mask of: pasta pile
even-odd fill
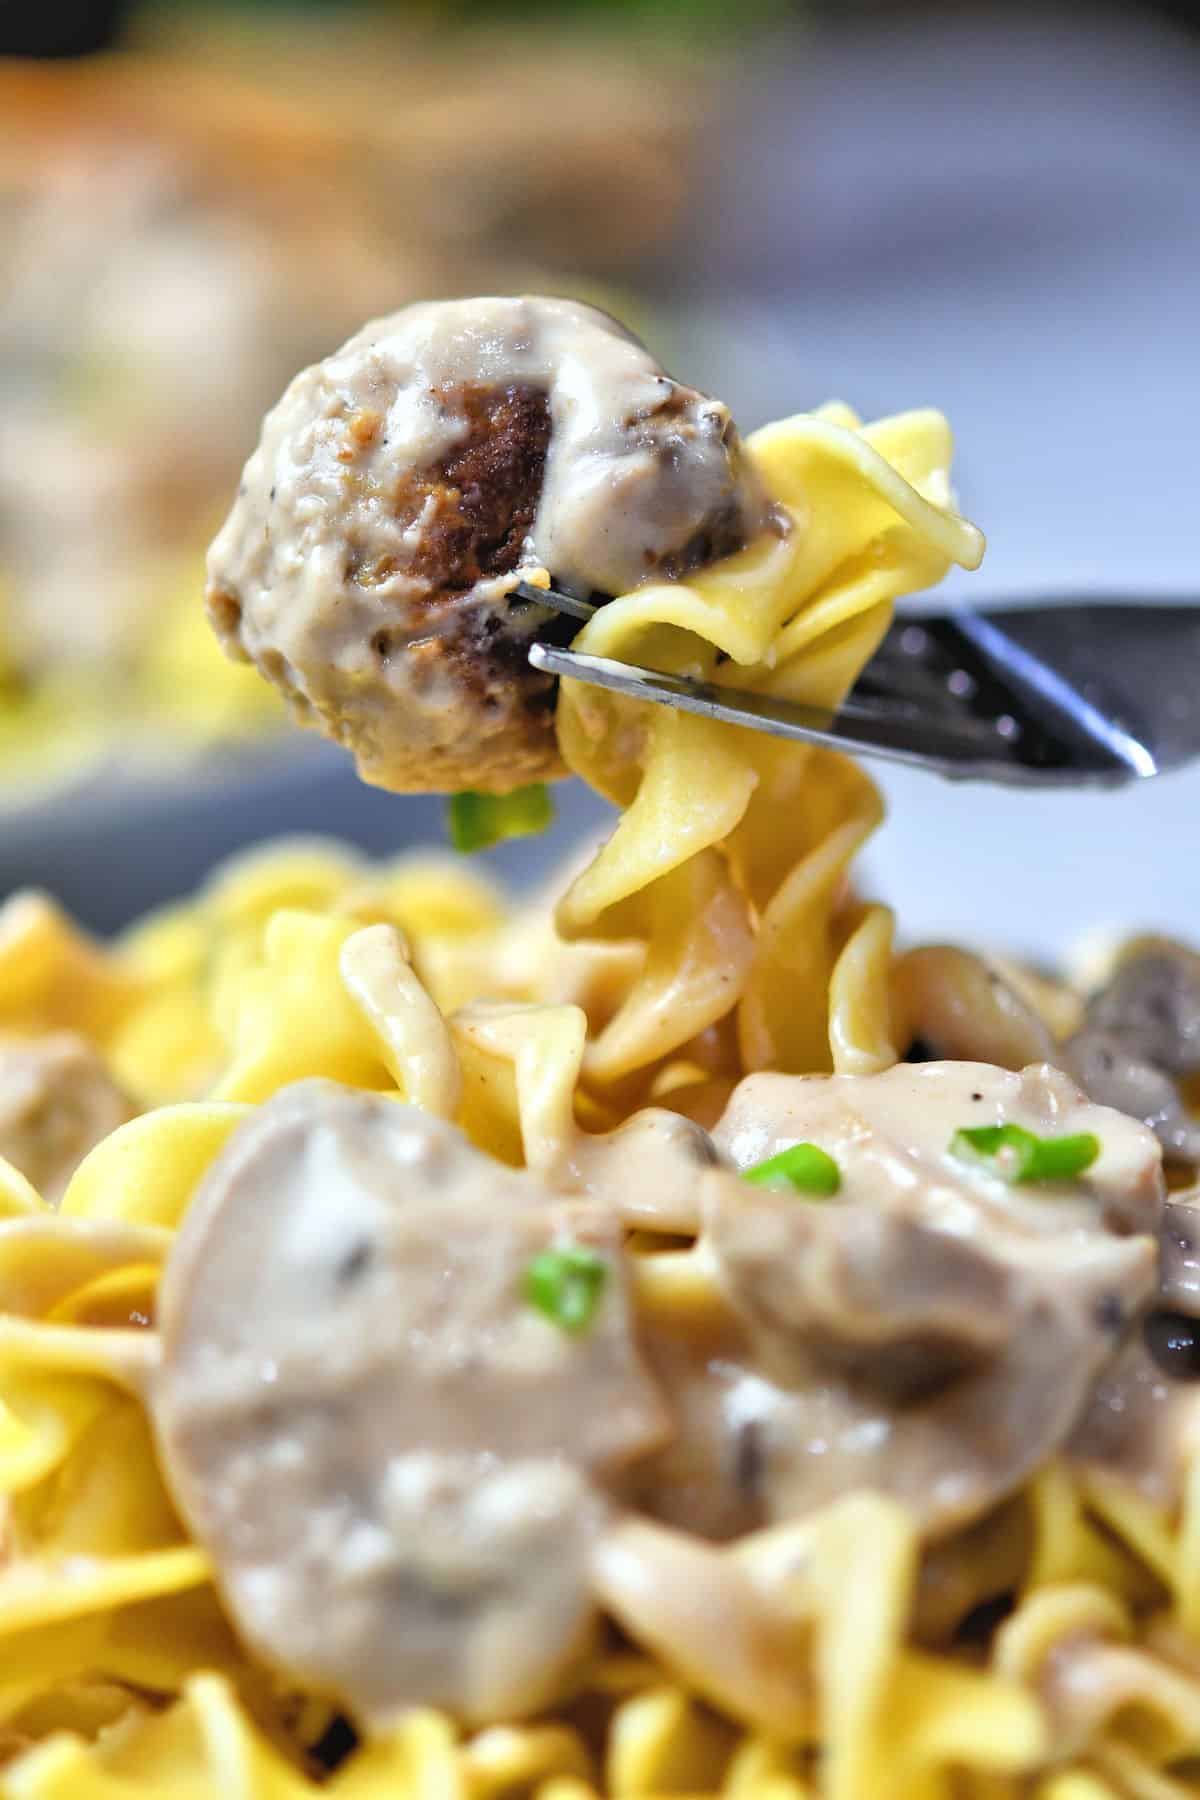
[[[642,1637],[604,1642],[576,1699],[552,1717],[465,1734],[444,1716],[416,1711],[394,1733],[361,1746],[319,1698],[293,1692],[247,1656],[224,1617],[204,1551],[186,1539],[163,1485],[143,1401],[154,1368],[156,1279],[200,1176],[249,1112],[288,1083],[315,1075],[403,1098],[461,1125],[476,1145],[509,1164],[549,1168],[574,1133],[607,1129],[652,1100],[708,1121],[748,1070],[875,1072],[897,1059],[889,992],[892,916],[857,900],[846,882],[850,861],[881,815],[874,785],[849,761],[567,687],[560,702],[561,742],[570,765],[624,810],[615,833],[552,909],[542,898],[514,909],[463,864],[425,855],[374,868],[319,840],[272,846],[223,868],[199,897],[149,918],[111,948],[92,943],[42,895],[16,896],[0,913],[0,1032],[35,1036],[68,1027],[86,1037],[142,1111],[87,1154],[54,1213],[13,1168],[0,1164],[0,1466],[7,1554],[0,1575],[0,1793],[25,1800],[288,1800],[319,1790],[344,1800],[589,1800],[589,1796],[728,1795],[733,1800],[1163,1800],[1200,1793],[1200,1475],[1173,1512],[1064,1464],[1045,1467],[1024,1492],[948,1543],[924,1552],[902,1508],[872,1493],[848,1494],[813,1518],[697,1550],[687,1615],[649,1619]],[[950,512],[949,433],[938,414],[915,413],[866,427],[840,406],[766,429],[748,442],[774,492],[803,525],[685,583],[645,588],[601,610],[581,647],[830,704],[847,689],[888,625],[892,600],[981,555],[979,535]],[[688,1309],[706,1301],[645,1245],[645,1304]]]

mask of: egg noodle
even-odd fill
[[[510,907],[464,863],[418,856],[374,868],[321,841],[272,846],[224,867],[196,899],[151,916],[110,949],[91,942],[43,896],[16,896],[0,914],[0,1032],[81,1032],[144,1110],[90,1151],[54,1213],[12,1167],[0,1166],[0,1474],[7,1508],[0,1590],[0,1728],[8,1755],[0,1792],[27,1800],[286,1800],[323,1789],[340,1800],[587,1800],[588,1795],[728,1795],[733,1800],[1099,1800],[1200,1795],[1200,1474],[1190,1478],[1178,1509],[1155,1508],[1131,1489],[1052,1462],[1019,1494],[950,1541],[924,1551],[902,1507],[874,1493],[850,1493],[816,1515],[717,1546],[695,1540],[684,1576],[624,1608],[625,1647],[597,1652],[576,1699],[548,1718],[466,1734],[444,1715],[419,1710],[324,1773],[316,1749],[337,1726],[331,1709],[254,1664],[225,1619],[205,1552],[187,1540],[165,1490],[143,1401],[155,1362],[155,1282],[198,1180],[242,1119],[284,1085],[313,1075],[403,1098],[461,1125],[476,1145],[508,1163],[549,1168],[575,1133],[606,1129],[653,1100],[709,1121],[748,1070],[876,1072],[895,1061],[889,912],[854,899],[846,871],[882,812],[874,785],[852,762],[564,684],[560,736],[569,765],[624,810],[615,833],[559,901]],[[835,406],[758,432],[747,447],[797,526],[684,583],[646,587],[605,607],[585,629],[580,647],[830,705],[846,691],[887,628],[893,600],[981,557],[980,536],[951,512],[949,431],[939,415],[921,411],[867,426]],[[702,1322],[722,1300],[694,1258],[647,1243],[637,1255],[636,1306]],[[986,1602],[1016,1594],[1004,1622],[986,1624]],[[654,1524],[625,1522],[631,1556]]]

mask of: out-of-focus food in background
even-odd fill
[[[225,511],[265,410],[296,370],[332,349],[366,318],[418,297],[539,287],[580,292],[632,312],[623,285],[639,258],[667,243],[680,217],[707,92],[701,69],[640,70],[628,46],[413,35],[402,16],[236,26],[159,9],[129,51],[61,64],[0,60],[0,806],[18,804],[100,765],[145,773],[276,733],[284,710],[252,672],[224,661],[200,608],[204,545]]]

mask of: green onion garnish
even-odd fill
[[[503,840],[538,834],[548,828],[554,819],[554,804],[545,784],[536,783],[502,795],[464,790],[449,797],[447,809],[448,831],[454,850],[469,854],[487,848]]]
[[[589,1326],[600,1302],[609,1271],[606,1260],[586,1247],[573,1245],[541,1252],[530,1262],[525,1273],[525,1296],[528,1301],[561,1329],[573,1334],[581,1332]]]
[[[813,1143],[803,1141],[742,1172],[744,1180],[768,1187],[789,1187],[796,1192],[827,1197],[838,1192],[841,1182],[839,1166],[828,1153]]]
[[[1100,1156],[1100,1140],[1093,1133],[1081,1133],[1055,1138],[1039,1136],[1015,1124],[960,1129],[954,1135],[950,1144],[951,1153],[963,1160],[987,1163],[1002,1179],[1012,1184],[1071,1180],[1082,1174]]]

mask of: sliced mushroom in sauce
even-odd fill
[[[670,1234],[694,1235],[700,1228],[699,1193],[700,1176],[722,1160],[710,1134],[686,1116],[659,1108],[646,1108],[609,1133],[590,1135],[579,1133],[552,1174],[557,1184],[569,1191],[579,1190],[613,1206],[625,1224]]]
[[[1187,1165],[1200,1165],[1200,1121],[1189,1110],[1178,1083],[1200,1072],[1200,955],[1167,939],[1142,939],[1128,946],[1103,988],[1091,1000],[1083,1027],[1064,1046],[1063,1059],[1094,1098],[1143,1120],[1156,1132],[1169,1160]]]
[[[619,1223],[610,1208],[564,1199],[474,1150],[455,1129],[393,1099],[310,1081],[280,1092],[237,1132],[201,1187],[174,1249],[162,1290],[163,1365],[153,1404],[166,1469],[183,1514],[211,1555],[234,1621],[260,1654],[293,1677],[332,1695],[366,1728],[379,1729],[408,1705],[435,1704],[471,1721],[521,1716],[555,1699],[586,1642],[595,1616],[587,1581],[587,1554],[607,1515],[606,1489],[667,1436],[670,1418],[633,1340]],[[602,1298],[585,1331],[566,1331],[529,1303],[526,1274],[537,1255],[564,1244],[584,1246],[607,1266]]]
[[[1200,1320],[1200,1188],[1170,1195],[1164,1207],[1161,1240],[1162,1253],[1160,1299],[1162,1307]]]
[[[1178,1077],[1200,1073],[1200,953],[1167,939],[1137,939],[1123,951],[1107,983],[1088,1005],[1088,1025],[1119,1035],[1131,1054]]]
[[[1070,1459],[1086,1468],[1116,1479],[1158,1506],[1174,1506],[1179,1500],[1185,1476],[1200,1449],[1200,1361],[1196,1354],[1194,1322],[1181,1315],[1152,1311],[1143,1327],[1124,1347],[1117,1361],[1103,1372],[1066,1447]]]
[[[643,1505],[676,1526],[733,1535],[753,1525],[797,1517],[858,1486],[903,1498],[934,1535],[968,1521],[1012,1489],[1068,1436],[1131,1325],[1153,1298],[1162,1182],[1159,1148],[1143,1126],[1089,1104],[1068,1078],[1043,1066],[1016,1074],[978,1064],[899,1066],[878,1076],[815,1078],[759,1074],[742,1081],[714,1135],[718,1148],[743,1171],[799,1141],[815,1142],[837,1159],[842,1181],[836,1200],[749,1186],[717,1171],[704,1177],[704,1253],[711,1258],[731,1316],[698,1351],[687,1334],[660,1325],[650,1353],[681,1410],[678,1437],[638,1472]],[[1041,1134],[1092,1131],[1101,1139],[1101,1154],[1081,1180],[1018,1189],[949,1150],[956,1129],[972,1122],[1014,1122]],[[737,1491],[749,1469],[755,1493]]]
[[[1063,1047],[1062,1060],[1094,1099],[1142,1121],[1154,1131],[1170,1161],[1200,1165],[1200,1122],[1189,1113],[1174,1079],[1161,1068],[1132,1053],[1119,1035],[1088,1024]]]
[[[1097,1211],[1126,1231],[1157,1232],[1163,1199],[1161,1158],[1152,1136],[1134,1120],[1092,1103],[1070,1076],[1043,1063],[1014,1072],[972,1061],[897,1066],[874,1076],[805,1077],[763,1073],[743,1078],[712,1135],[718,1151],[742,1172],[798,1142],[812,1141],[833,1156],[841,1170],[840,1199],[890,1207],[903,1195],[914,1216],[933,1223],[958,1221],[973,1236],[994,1221],[1040,1233],[1097,1224]],[[965,1164],[951,1150],[951,1141],[960,1129],[1014,1123],[1038,1135],[1065,1136],[1094,1131],[1101,1151],[1082,1179],[1012,1188],[984,1168]]]
[[[1102,1235],[1080,1246],[1074,1233],[1017,1246],[959,1239],[950,1231],[848,1207],[796,1209],[785,1223],[776,1204],[770,1230],[761,1230],[766,1203],[728,1194],[713,1214],[713,1237],[724,1280],[749,1329],[753,1370],[760,1372],[761,1492],[768,1521],[801,1516],[846,1492],[868,1487],[903,1499],[931,1533],[966,1524],[1014,1488],[1068,1435],[1130,1318],[1136,1317],[1153,1286],[1154,1252],[1151,1240]]]
[[[1098,1383],[1069,1448],[1077,1461],[1121,1478],[1159,1505],[1177,1502],[1186,1470],[1200,1448],[1200,1190],[1171,1195],[1163,1209],[1159,1287],[1155,1303],[1116,1361]]]

